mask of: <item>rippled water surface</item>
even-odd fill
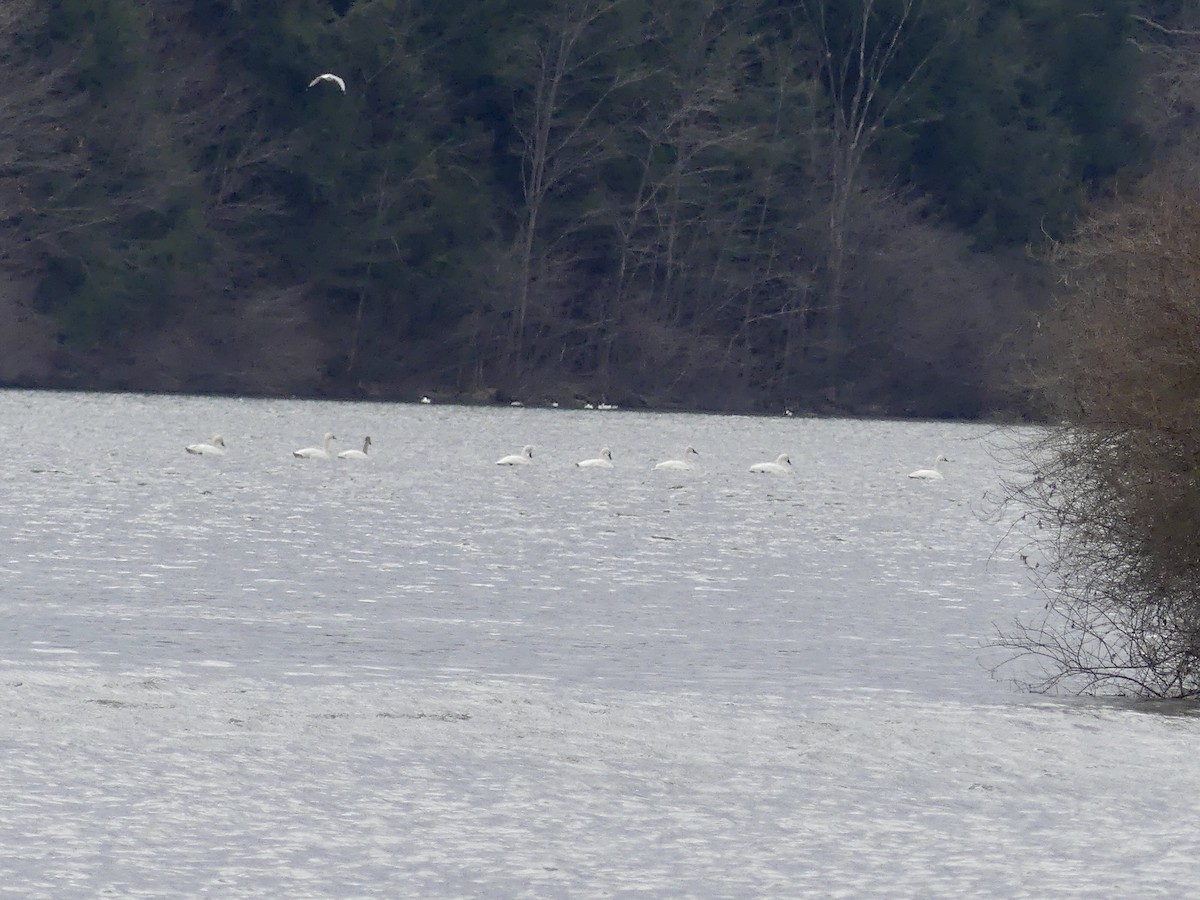
[[[0,569],[0,714],[5,752],[0,767],[0,886],[31,896],[564,896],[960,895],[965,892],[1082,896],[1123,885],[1166,895],[1200,874],[1191,854],[1163,851],[1160,839],[1195,825],[1197,722],[1090,704],[1037,702],[990,676],[993,627],[1038,604],[1012,548],[996,549],[1009,524],[984,514],[998,477],[984,426],[550,410],[8,392],[0,395],[5,442]],[[374,438],[368,461],[295,460],[290,453],[329,430],[342,450]],[[749,474],[748,466],[787,451],[796,465],[791,478]],[[229,447],[223,458],[190,457],[182,447],[219,432]],[[940,483],[905,478],[941,451],[953,459]],[[690,444],[700,452],[695,472],[652,471]],[[1147,829],[1114,843],[1112,822],[1153,812]],[[604,445],[614,450],[612,471],[575,468]],[[530,467],[497,467],[493,461],[531,443]]]

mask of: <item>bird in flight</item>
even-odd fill
[[[311,88],[323,81],[327,81],[335,83],[341,90],[344,94],[346,91],[346,87],[344,79],[335,74],[329,73],[324,73],[317,76],[309,83],[308,87]]]

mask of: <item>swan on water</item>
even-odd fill
[[[332,440],[336,440],[336,436],[330,432],[326,432],[323,437],[323,443],[322,447],[309,447],[300,449],[293,451],[293,455],[298,458],[315,459],[331,459],[329,446]]]
[[[612,461],[612,452],[610,448],[604,447],[600,452],[598,458],[587,459],[576,463],[577,467],[586,468],[614,468]]]
[[[364,438],[362,450],[350,449],[341,452],[337,454],[339,459],[368,459],[368,448],[373,444],[369,435]]]
[[[682,458],[667,460],[657,463],[654,467],[655,470],[692,470],[696,467],[692,460],[693,458],[698,457],[697,451],[689,445],[685,450]]]
[[[342,93],[346,93],[346,87],[344,79],[332,73],[324,73],[317,76],[309,83],[308,88],[311,88],[323,81],[335,83],[341,89]]]
[[[428,405],[432,403],[431,399],[427,396],[422,396],[419,402],[424,405]]]
[[[189,454],[202,455],[225,455],[226,451],[226,446],[222,435],[217,435],[212,438],[210,443],[197,443],[188,445],[184,448]]]
[[[532,463],[533,451],[532,445],[525,445],[519,453],[505,456],[497,460],[496,465],[510,466],[525,465]]]
[[[951,462],[953,461],[944,455],[940,454],[935,458],[931,468],[925,469],[919,469],[909,473],[908,477],[913,479],[934,480],[940,480],[944,478],[938,467],[939,463],[944,462]]]
[[[782,475],[788,475],[793,471],[789,455],[787,454],[781,454],[772,462],[762,462],[754,464],[748,469],[752,473]]]

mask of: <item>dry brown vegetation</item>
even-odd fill
[[[1038,553],[1028,555],[1048,598],[1042,620],[1024,623],[1004,637],[1003,645],[1041,657],[1047,666],[1041,688],[1064,686],[1087,691],[1109,690],[1151,697],[1186,698],[1200,696],[1200,393],[1200,182],[1191,166],[1181,164],[1163,167],[1086,224],[1075,241],[1059,251],[1062,303],[1046,322],[1049,356],[1043,371],[1049,400],[1064,422],[1028,453],[1036,475],[1011,487],[1010,498],[1027,508]]]

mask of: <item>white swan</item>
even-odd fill
[[[689,446],[685,450],[682,459],[677,459],[667,460],[657,463],[654,467],[655,470],[667,470],[671,471],[692,470],[696,467],[691,460],[699,455],[693,447]]]
[[[754,464],[748,469],[752,473],[782,475],[788,475],[793,471],[789,455],[787,454],[781,454],[772,462],[762,462]]]
[[[336,436],[332,433],[326,432],[323,437],[323,443],[322,447],[309,447],[300,449],[293,451],[293,455],[298,458],[315,459],[331,459],[329,447],[331,441],[336,440]]]
[[[600,452],[598,457],[577,462],[576,465],[582,468],[605,468],[609,469],[614,468],[612,461],[612,452],[610,448],[604,447]]]
[[[337,454],[338,459],[354,459],[359,460],[368,458],[368,448],[373,444],[369,435],[364,438],[362,450],[351,449],[343,451]]]
[[[332,73],[324,73],[317,76],[309,83],[308,87],[311,88],[323,81],[331,82],[335,84],[341,89],[342,93],[346,93],[346,87],[344,79]]]
[[[953,461],[944,455],[940,454],[935,458],[931,468],[927,469],[919,469],[909,473],[908,478],[928,480],[942,480],[944,477],[938,468],[938,464],[942,462],[951,462]]]
[[[212,438],[210,443],[197,443],[188,445],[184,448],[189,454],[202,455],[225,455],[226,451],[226,446],[222,435],[217,435]]]
[[[532,445],[525,445],[518,454],[507,455],[496,461],[496,465],[510,466],[525,465],[532,463],[533,451]]]

